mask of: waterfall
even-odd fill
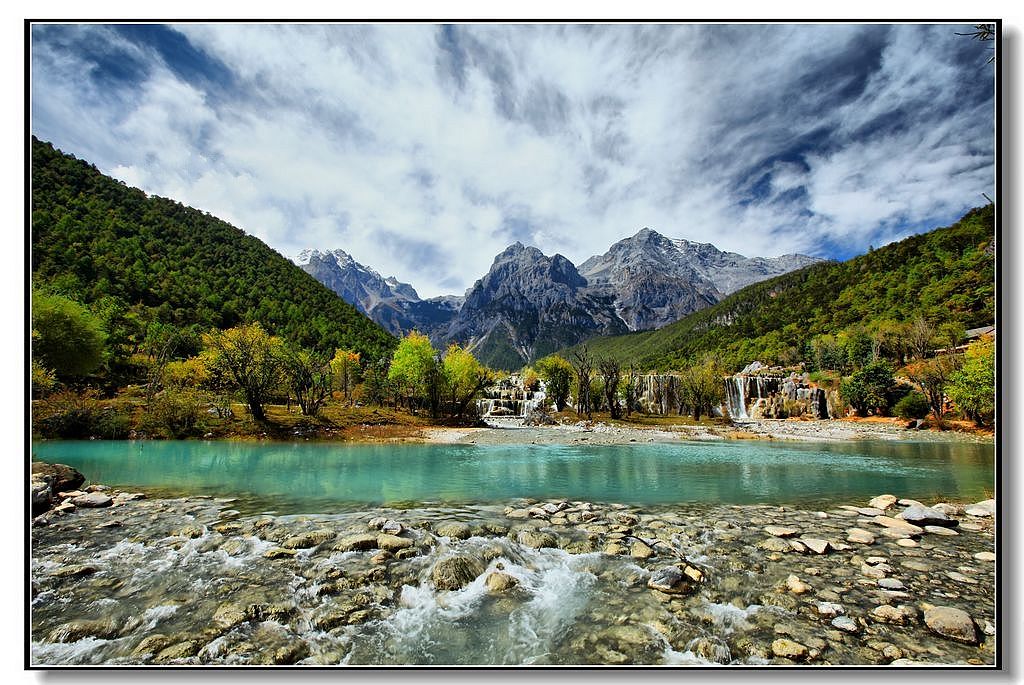
[[[807,414],[817,419],[829,419],[828,395],[822,388],[812,387],[808,378],[794,373],[787,374],[783,369],[772,369],[759,365],[756,374],[742,372],[724,379],[727,409],[731,420],[752,419],[774,419]]]

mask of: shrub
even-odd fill
[[[147,408],[144,420],[144,424],[150,431],[162,433],[171,438],[187,437],[196,434],[201,429],[202,405],[202,397],[197,393],[186,390],[165,390],[152,401]]]
[[[88,390],[80,394],[70,390],[63,390],[54,393],[38,403],[34,409],[33,421],[37,432],[43,436],[67,439],[89,438],[96,434],[95,427],[100,413],[94,391]]]
[[[57,379],[54,371],[45,367],[37,360],[33,359],[31,363],[31,384],[32,396],[37,399],[50,394],[57,387]]]
[[[910,392],[897,402],[894,408],[895,414],[899,417],[905,419],[922,419],[926,417],[930,411],[930,405],[928,399],[920,392],[915,390]]]

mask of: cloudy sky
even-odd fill
[[[363,263],[413,284],[423,296],[462,292],[486,271],[496,253],[517,240],[580,262],[644,227],[752,256],[798,252],[842,259],[910,234],[950,223],[994,192],[994,95],[990,47],[954,34],[968,28],[951,25],[716,25],[283,25],[35,25],[31,31],[32,133],[129,184],[210,212],[262,239],[288,257],[306,247],[343,248]]]

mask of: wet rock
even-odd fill
[[[862,564],[860,570],[862,575],[876,579],[881,579],[886,577],[886,572],[884,569],[874,566],[866,564]]]
[[[923,528],[903,520],[886,516],[877,516],[871,521],[885,528],[893,530],[910,535],[919,534],[924,533]]]
[[[100,492],[93,492],[74,497],[71,501],[76,507],[83,508],[99,508],[111,506],[113,502],[112,498]]]
[[[956,571],[949,571],[945,574],[953,580],[963,583],[970,584],[972,585],[977,584],[977,580]]]
[[[875,535],[870,532],[860,528],[851,528],[847,530],[847,541],[862,544],[873,544],[875,541]]]
[[[617,542],[611,542],[605,546],[604,551],[605,554],[616,556],[624,555],[629,553],[629,549]]]
[[[990,499],[969,506],[964,509],[965,514],[979,518],[986,518],[994,516],[996,503],[994,499]]]
[[[202,642],[197,640],[189,640],[177,643],[163,649],[156,655],[153,661],[156,663],[164,663],[184,659],[195,656],[202,647]]]
[[[929,507],[919,506],[910,506],[895,517],[921,527],[930,525],[935,526],[955,527],[960,523],[942,512]]]
[[[785,538],[792,537],[798,534],[798,530],[790,527],[778,526],[774,525],[764,526],[763,530],[770,535],[781,538]]]
[[[368,533],[361,533],[342,537],[333,546],[334,550],[343,552],[354,551],[363,551],[377,548],[377,535]]]
[[[505,516],[508,518],[519,519],[524,519],[529,518],[529,509],[511,509],[505,512]]]
[[[248,620],[259,622],[267,620],[283,621],[295,612],[295,607],[290,605],[282,604],[257,603],[246,606],[245,613]]]
[[[163,650],[174,642],[174,638],[168,636],[163,634],[152,634],[142,639],[133,651],[133,655],[140,656],[147,654],[156,654]]]
[[[789,591],[795,594],[803,594],[812,590],[813,588],[809,585],[801,580],[796,575],[790,574],[786,580],[786,586]]]
[[[65,623],[52,630],[47,637],[47,641],[65,643],[76,642],[87,637],[92,637],[102,639],[111,639],[118,636],[120,629],[112,619],[98,619],[96,620],[76,620]]]
[[[567,502],[562,502],[556,503],[550,502],[541,506],[541,509],[549,515],[553,515],[567,508],[568,506]]]
[[[945,536],[956,536],[960,534],[948,527],[933,525],[925,525],[924,528],[925,532],[936,535]]]
[[[931,508],[941,512],[949,517],[956,517],[964,514],[964,507],[960,505],[941,502],[931,506]]]
[[[895,578],[882,578],[877,580],[877,585],[883,589],[892,590],[901,590],[904,588],[904,584],[899,580]]]
[[[263,557],[270,559],[295,558],[297,550],[280,548],[272,548],[263,553]]]
[[[462,540],[469,538],[472,533],[471,528],[467,523],[456,521],[451,521],[436,526],[433,530],[437,535]]]
[[[76,578],[94,574],[100,570],[96,567],[91,565],[72,564],[59,568],[51,573],[52,576],[58,578]]]
[[[480,526],[481,531],[485,534],[497,536],[504,536],[508,534],[509,530],[508,526],[506,526],[492,522],[483,522]]]
[[[870,507],[885,510],[897,503],[897,498],[893,495],[889,494],[885,494],[874,497],[868,503]]]
[[[841,631],[852,634],[859,632],[860,627],[856,621],[847,616],[838,616],[833,618],[830,625]]]
[[[533,530],[521,530],[517,536],[517,541],[521,544],[535,549],[546,548],[553,548],[558,547],[558,540],[554,535],[545,532]]]
[[[800,538],[800,542],[810,550],[816,554],[821,555],[825,554],[831,547],[830,543],[825,540],[813,538]]]
[[[626,526],[634,526],[640,523],[640,518],[635,514],[626,512],[622,512],[612,516],[612,519],[621,525]]]
[[[873,507],[860,507],[856,509],[858,513],[864,516],[873,517],[883,515],[885,513],[884,509]]]
[[[226,603],[219,606],[212,618],[213,624],[222,629],[227,630],[236,626],[248,620],[245,608],[236,604]]]
[[[382,550],[374,555],[369,559],[372,564],[382,564],[388,561],[393,558],[393,554],[390,551]]]
[[[49,483],[42,480],[37,480],[34,476],[30,483],[30,492],[32,511],[34,515],[40,514],[50,508],[52,501],[52,490]]]
[[[786,540],[775,537],[769,537],[757,544],[758,548],[766,551],[783,553],[791,551],[792,549],[791,545]]]
[[[631,556],[635,559],[646,560],[654,556],[655,552],[648,544],[638,540],[633,542],[629,551]]]
[[[33,480],[39,480],[49,483],[52,492],[57,493],[75,490],[82,486],[85,481],[85,476],[72,467],[62,464],[52,464],[32,461],[31,474]]]
[[[412,547],[415,542],[411,539],[399,537],[395,535],[381,533],[376,539],[376,545],[381,549],[390,552],[396,552],[400,550]]]
[[[258,659],[256,663],[260,665],[289,665],[294,664],[309,655],[309,646],[302,640],[292,640],[286,645],[276,648],[273,652]]]
[[[694,590],[695,579],[676,566],[666,566],[652,573],[647,582],[647,587],[668,594],[688,594]]]
[[[690,642],[688,649],[698,656],[712,663],[727,664],[732,660],[731,652],[727,644],[719,638],[711,636],[696,638],[696,639]]]
[[[895,544],[901,547],[909,548],[918,547],[919,543],[912,539],[906,538],[896,539]]]
[[[333,530],[321,529],[289,537],[281,543],[281,547],[288,549],[304,549],[318,546],[335,538],[336,534]]]
[[[592,542],[588,540],[577,540],[567,543],[564,547],[565,551],[571,554],[588,554],[596,551]]]
[[[506,573],[499,571],[493,571],[485,579],[485,584],[488,590],[492,592],[499,593],[512,589],[518,585],[518,580],[514,577]]]
[[[870,616],[875,622],[899,625],[910,625],[917,622],[918,612],[914,607],[907,605],[892,606],[885,604],[876,607],[870,612]]]
[[[890,661],[904,658],[906,655],[904,651],[896,646],[891,644],[890,644],[883,647],[881,651],[883,656]]]
[[[183,537],[191,539],[202,537],[206,531],[202,525],[191,524],[181,528],[173,533],[174,536]]]
[[[981,561],[985,561],[994,562],[996,559],[996,555],[992,552],[986,551],[973,554],[973,558]]]
[[[435,587],[439,590],[458,590],[471,582],[484,571],[483,566],[476,560],[467,556],[455,555],[440,560],[435,564],[431,572],[431,579]]]
[[[924,616],[925,625],[933,632],[944,637],[967,644],[976,644],[978,640],[977,630],[969,614],[962,610],[951,607],[937,606],[926,610]]]
[[[807,658],[808,654],[808,647],[802,644],[789,639],[781,638],[773,641],[771,645],[771,651],[774,656],[790,659],[796,661],[801,661]]]
[[[815,607],[819,616],[830,619],[845,613],[845,610],[843,606],[837,603],[831,602],[819,602]]]

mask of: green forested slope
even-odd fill
[[[718,303],[659,330],[590,340],[586,344],[590,352],[653,369],[666,369],[681,366],[704,352],[717,351],[728,365],[738,368],[755,359],[767,363],[790,363],[805,356],[806,343],[817,334],[835,334],[860,327],[870,330],[884,321],[903,322],[922,316],[934,325],[954,320],[968,329],[994,322],[995,271],[993,205],[972,210],[952,226],[913,236],[841,263],[826,262],[749,286]]]
[[[57,290],[88,304],[103,299],[129,309],[141,321],[187,326],[228,328],[241,322],[258,321],[272,332],[306,347],[329,353],[340,347],[358,351],[366,358],[376,359],[394,348],[395,339],[309,275],[262,242],[212,215],[163,198],[154,197],[101,174],[95,167],[32,138],[32,256],[33,284]]]

